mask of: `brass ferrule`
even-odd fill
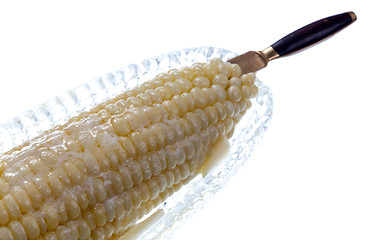
[[[270,61],[279,57],[279,55],[271,46],[269,47],[268,47],[262,51],[261,52],[265,58],[268,60],[266,61]]]

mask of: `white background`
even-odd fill
[[[28,109],[81,83],[134,62],[160,54],[189,47],[208,46],[225,48],[238,53],[254,50],[261,50],[295,29],[321,18],[347,11],[355,11],[359,19],[354,24],[322,44],[296,55],[271,62],[268,67],[258,73],[258,77],[271,88],[274,96],[274,113],[272,124],[252,157],[242,169],[206,208],[181,228],[174,236],[175,240],[194,239],[265,239],[374,239],[374,126],[373,49],[373,27],[372,4],[365,0],[264,1],[243,0],[219,1],[188,0],[190,1],[22,1],[0,1],[0,122]]]

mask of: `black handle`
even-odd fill
[[[352,23],[356,20],[356,15],[352,12],[347,12],[340,14],[336,15],[319,20],[303,27],[295,31],[279,40],[271,46],[278,54],[280,56],[292,54],[305,49],[314,45],[330,37],[339,31],[346,27]]]

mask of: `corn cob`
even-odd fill
[[[196,63],[191,66],[161,74],[151,80],[69,120],[66,124],[57,127],[15,149],[3,154],[0,158],[0,240],[25,239],[117,239],[128,231],[137,221],[172,194],[201,170],[209,153],[220,138],[229,138],[233,133],[234,125],[251,105],[250,99],[257,94],[257,88],[254,84],[253,74],[242,74],[239,65],[224,62],[219,59],[214,59],[206,64]]]

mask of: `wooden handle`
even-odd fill
[[[300,51],[310,47],[330,37],[339,31],[346,27],[352,23],[357,19],[356,15],[352,12],[348,12],[336,15],[325,18],[312,23],[301,28],[284,37],[270,46],[278,53],[279,57],[287,55],[293,54]]]

